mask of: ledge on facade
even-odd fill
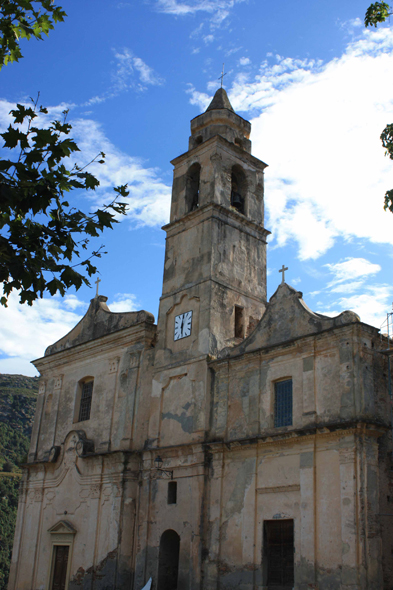
[[[118,331],[144,322],[154,324],[154,317],[151,313],[144,311],[113,313],[106,304],[107,297],[103,296],[98,296],[91,300],[90,305],[86,314],[80,321],[68,334],[46,349],[45,357],[63,350],[64,350]]]
[[[229,450],[251,445],[260,444],[289,443],[299,439],[303,440],[308,437],[319,436],[342,436],[342,433],[371,436],[377,438],[383,436],[390,428],[390,424],[374,420],[361,419],[361,420],[340,421],[321,423],[290,429],[273,429],[265,430],[257,435],[243,438],[233,439],[208,439],[202,443],[203,447],[212,450],[216,447],[220,448],[223,446]]]
[[[311,311],[302,298],[302,293],[282,282],[268,303],[264,314],[252,333],[240,344],[232,348],[225,348],[219,353],[218,358],[223,359],[275,345],[295,340],[302,337],[316,334],[334,328],[355,323],[360,323],[360,317],[352,311],[345,311],[334,317],[327,316]]]

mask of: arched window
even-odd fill
[[[163,533],[160,540],[159,555],[158,577],[157,590],[176,590],[178,585],[179,554],[180,546],[180,536],[173,530],[169,529]]]
[[[238,211],[243,214],[245,213],[245,204],[246,184],[246,180],[244,172],[240,166],[233,166],[232,170],[231,179],[231,206],[235,208]]]
[[[199,197],[200,175],[201,166],[197,162],[189,168],[187,175],[186,184],[186,202],[187,212],[191,212],[198,208],[199,204]]]

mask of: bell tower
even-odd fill
[[[224,89],[219,88],[206,111],[192,120],[188,151],[173,160],[174,170],[170,223],[163,228],[167,234],[162,296],[160,302],[156,364],[162,364],[215,354],[222,348],[236,344],[246,337],[263,314],[266,304],[266,238],[269,233],[264,227],[264,192],[263,171],[267,165],[251,155],[250,123],[235,113]]]

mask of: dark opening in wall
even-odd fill
[[[188,213],[195,210],[199,207],[199,198],[200,178],[200,174],[201,166],[197,163],[192,165],[189,169],[187,173],[186,186],[186,208]]]
[[[231,206],[235,208],[239,212],[243,214],[245,213],[245,205],[246,183],[246,178],[244,172],[240,166],[235,165],[232,169],[231,180]]]
[[[244,336],[244,310],[243,308],[239,306],[235,306],[235,323],[234,330],[235,338],[243,338]]]
[[[168,488],[167,503],[170,504],[176,504],[177,502],[177,482],[173,481],[169,481],[171,482],[168,482]]]
[[[180,547],[180,537],[174,530],[166,530],[162,535],[160,541],[159,553],[158,576],[157,586],[158,590],[176,590],[178,586],[179,553]]]
[[[294,582],[294,520],[287,520],[282,520],[264,521],[264,540],[263,544],[264,548],[263,552],[264,556],[263,562],[264,566],[263,578],[267,588],[288,589],[293,588]]]

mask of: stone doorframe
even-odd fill
[[[53,580],[55,560],[55,546],[69,546],[65,588],[68,588],[72,556],[72,552],[76,530],[69,522],[62,520],[47,530],[50,533],[51,539],[50,557],[48,567],[48,572],[46,590],[51,590]]]

